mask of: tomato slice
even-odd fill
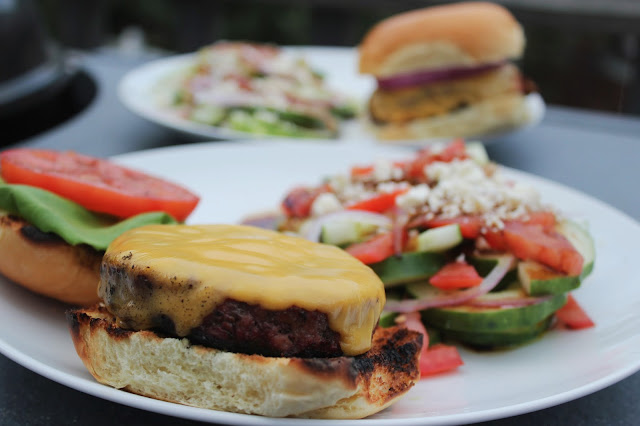
[[[405,193],[409,189],[402,189],[386,193],[382,193],[375,196],[347,206],[347,210],[359,210],[382,213],[394,207],[396,199],[399,195]]]
[[[441,343],[437,343],[430,347],[429,347],[427,351],[421,354],[419,365],[422,378],[423,377],[452,370],[464,364],[457,348],[454,346]]]
[[[573,297],[570,293],[568,296],[567,303],[556,312],[556,316],[561,323],[572,329],[580,329],[593,327],[595,324]]]
[[[435,287],[444,290],[448,290],[473,287],[482,283],[483,279],[477,272],[475,268],[463,261],[455,261],[445,265],[435,274],[429,279],[429,283]]]
[[[429,347],[429,339],[427,331],[422,322],[418,312],[411,312],[400,316],[396,322],[405,325],[408,329],[419,332],[423,335],[423,344],[420,355],[419,366],[421,377],[427,376],[451,370],[463,365],[463,361],[456,347],[439,343]]]
[[[393,236],[391,232],[381,234],[377,235],[366,241],[350,245],[345,250],[350,254],[366,264],[372,264],[383,260],[393,255],[394,253],[394,247]]]
[[[35,149],[12,149],[0,153],[0,174],[6,182],[34,186],[50,191],[75,202],[92,211],[109,214],[123,218],[150,211],[163,211],[170,214],[178,221],[184,221],[199,203],[199,197],[183,187],[159,178],[123,167],[109,161],[75,153]]]
[[[497,250],[509,251],[519,258],[535,260],[570,276],[575,276],[581,274],[584,261],[580,254],[564,236],[539,224],[531,224],[515,221],[505,222],[504,230],[496,231],[490,231],[483,235],[491,247]]]
[[[321,194],[329,191],[329,188],[325,186],[319,187],[296,187],[289,192],[282,203],[282,207],[288,217],[304,218],[310,216],[312,205],[316,198]]]

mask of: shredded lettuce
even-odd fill
[[[31,186],[0,182],[0,208],[6,212],[17,216],[25,220],[42,231],[55,233],[70,245],[86,244],[103,252],[113,240],[127,230],[150,224],[173,224],[178,222],[170,215],[163,212],[153,212],[141,214],[122,220],[109,215],[92,212],[76,203],[45,190]]]

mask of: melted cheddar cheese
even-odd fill
[[[124,326],[136,329],[153,328],[153,319],[163,315],[173,319],[178,336],[186,336],[220,303],[229,298],[251,304],[256,304],[267,310],[281,310],[295,306],[311,311],[316,310],[327,314],[331,329],[339,333],[341,349],[345,355],[354,355],[366,352],[371,346],[371,337],[385,302],[384,285],[372,270],[339,248],[253,227],[236,225],[151,225],[130,230],[112,242],[105,254],[99,292],[107,307],[119,318],[126,318]],[[118,283],[108,282],[107,268],[114,267],[119,271]]]

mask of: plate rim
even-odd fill
[[[577,399],[597,391],[626,378],[640,370],[640,358],[633,364],[628,364],[623,368],[578,388],[545,397],[533,402],[524,402],[508,406],[446,416],[406,418],[370,418],[355,420],[323,420],[264,418],[251,415],[223,412],[189,407],[132,394],[100,384],[92,379],[79,377],[52,367],[22,352],[0,337],[0,352],[15,362],[36,373],[68,387],[105,400],[148,411],[182,418],[207,422],[224,422],[228,424],[277,424],[281,423],[310,425],[315,424],[377,424],[375,425],[456,424],[462,422],[491,420],[529,413]],[[251,140],[247,140],[240,144],[233,142],[205,142],[187,145],[153,148],[109,157],[116,162],[129,162],[152,155],[170,156],[174,151],[198,151],[204,148],[214,150],[223,148],[240,151],[253,148],[269,149],[268,145],[261,144]],[[588,194],[558,182],[526,172],[500,165],[501,168],[518,179],[524,179],[535,184],[542,182],[563,192],[569,192],[614,214],[622,217],[636,228],[640,233],[640,223],[624,212]],[[315,149],[334,149],[339,147],[320,143],[315,140],[309,140],[307,146],[313,145]],[[300,147],[300,143],[281,139],[276,145]],[[378,147],[378,151],[392,151],[407,153],[402,148]],[[346,150],[355,148],[342,145]]]

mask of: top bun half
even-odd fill
[[[525,39],[522,27],[508,10],[497,4],[486,2],[465,2],[431,7],[398,14],[382,21],[373,27],[365,37],[359,47],[359,72],[386,78],[393,75],[431,69],[462,66],[471,66],[519,58],[524,51]]]

